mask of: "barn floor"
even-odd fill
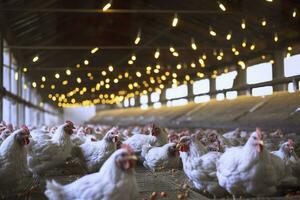
[[[171,170],[159,172],[153,172],[146,169],[140,166],[136,167],[136,177],[139,188],[139,195],[138,200],[155,200],[159,199],[164,200],[174,200],[178,199],[187,200],[206,200],[213,199],[191,188],[182,170]],[[21,197],[12,196],[9,198],[0,198],[2,200],[47,200],[44,194],[45,188],[45,181],[53,179],[62,184],[67,184],[83,176],[82,171],[75,167],[70,168],[70,166],[59,170],[52,170],[44,177],[40,181],[39,187],[35,188],[30,194],[27,198]],[[288,200],[299,200],[300,196],[285,196],[287,197],[259,198],[260,200],[279,200],[283,199]],[[155,192],[155,197],[151,197],[151,193],[153,196],[153,192]],[[233,199],[229,196],[226,198],[221,199]],[[248,199],[255,199],[259,199],[258,198],[245,198]],[[246,199],[244,198],[238,198],[241,199]]]

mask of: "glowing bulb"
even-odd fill
[[[209,27],[209,31],[210,35],[215,37],[217,35],[216,32],[211,28],[213,27]]]
[[[217,60],[222,60],[222,56],[218,55],[217,58]]]
[[[84,65],[88,65],[89,63],[89,61],[88,60],[84,60]]]
[[[175,57],[178,57],[179,55],[179,53],[178,52],[174,52],[171,54]]]
[[[242,43],[242,47],[244,47],[245,48],[247,44],[246,40],[244,39]]]
[[[196,64],[195,63],[191,63],[190,67],[191,66],[193,68],[197,67],[196,66]]]
[[[232,34],[231,30],[227,35],[226,38],[226,40],[231,40]]]
[[[131,61],[130,59],[128,62],[129,65],[132,65],[133,63],[132,59]]]
[[[183,67],[182,66],[181,64],[177,64],[176,68],[179,70]]]
[[[132,55],[131,60],[135,61],[136,60],[136,56],[134,55]]]
[[[138,71],[137,70],[136,75],[137,77],[141,77],[141,73]]]
[[[76,81],[78,82],[76,83],[81,83],[81,78],[79,77],[77,77]]]
[[[245,19],[242,19],[241,26],[242,29],[245,29],[246,27],[246,23]]]
[[[102,71],[101,74],[104,76],[106,76],[107,72],[106,74],[106,71]]]
[[[159,58],[160,54],[159,50],[158,48],[154,54],[154,58],[157,59]]]
[[[273,0],[265,0],[268,2],[273,2]]]
[[[226,7],[223,5],[225,4],[223,4],[219,1],[217,2],[220,9],[225,12],[226,11]]]
[[[43,75],[41,79],[44,83],[46,81],[46,77],[44,76]]]
[[[92,49],[91,52],[92,54],[96,53],[99,49],[100,48],[96,47]]]
[[[24,73],[28,71],[29,70],[25,67],[24,66],[23,71]]]
[[[245,63],[242,61],[238,61],[238,65],[242,66],[241,67],[241,69],[245,69],[246,67]]]
[[[39,56],[35,56],[32,60],[33,62],[37,62],[39,60]]]
[[[36,82],[32,82],[32,87],[35,88],[36,88],[37,84]]]
[[[109,2],[105,4],[102,10],[105,12],[106,11],[112,6],[112,1],[109,1]]]
[[[265,18],[263,18],[261,24],[262,26],[266,26],[267,24],[267,22]]]
[[[66,72],[66,73],[68,76],[71,75],[71,70],[67,69]]]
[[[287,49],[288,51],[292,51],[292,47],[290,45]]]
[[[178,17],[176,12],[172,21],[172,26],[175,27],[177,26],[178,22]]]
[[[296,17],[297,13],[296,7],[293,11],[292,16],[294,19]]]
[[[59,79],[60,77],[59,73],[56,73],[55,76],[56,79]]]
[[[112,65],[111,64],[108,68],[108,69],[111,73],[114,69]]]
[[[236,50],[234,53],[234,55],[238,56],[239,55],[239,51]]]
[[[197,47],[195,43],[194,38],[191,38],[191,47],[193,50],[197,50]]]
[[[139,30],[137,35],[135,41],[134,40],[135,45],[139,44],[139,43],[141,39],[141,31]]]
[[[250,50],[254,50],[255,48],[255,44],[253,44],[250,46]]]
[[[175,48],[171,46],[169,49],[171,53],[175,52]]]
[[[277,33],[275,33],[274,36],[274,41],[277,42],[278,42],[279,39]]]

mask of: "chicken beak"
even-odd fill
[[[257,149],[259,153],[260,152],[263,150],[264,143],[263,140],[260,140],[257,145]]]
[[[126,159],[135,161],[138,160],[137,156],[135,155],[129,155],[131,156],[127,156]]]

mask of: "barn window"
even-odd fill
[[[210,100],[210,96],[208,95],[200,95],[202,96],[197,96],[194,98],[194,102],[197,103],[201,103],[208,102]]]
[[[209,86],[210,87],[209,79],[202,79],[204,80],[195,81],[193,85],[193,94],[195,95],[208,93],[210,90]]]
[[[293,76],[298,75],[300,74],[300,54],[296,55],[293,56],[289,57],[288,57],[284,59],[284,73],[285,77],[289,77]]]
[[[168,88],[166,91],[166,98],[168,99],[172,99],[184,97],[188,95],[188,90],[187,85],[180,85],[180,86],[173,88]]]
[[[237,71],[231,71],[233,72],[224,73],[216,77],[216,90],[218,90],[229,89],[233,87],[233,83],[235,78],[236,78],[237,74]]]

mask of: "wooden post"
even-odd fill
[[[217,79],[213,78],[208,79],[211,81],[209,83],[210,91],[212,93],[216,91],[216,80]],[[214,99],[216,96],[216,94],[211,94],[210,96],[211,99]]]
[[[276,51],[274,55],[274,64],[272,66],[273,80],[276,79],[284,77],[284,55],[283,51]],[[273,88],[274,91],[286,91],[287,89],[287,84],[283,84],[281,85],[274,85]]]

